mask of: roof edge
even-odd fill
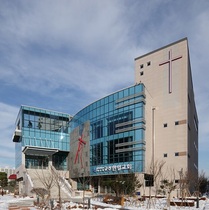
[[[168,47],[176,44],[182,42],[186,40],[187,41],[188,41],[187,37],[184,38],[174,42],[162,47],[152,51],[148,53],[141,56],[137,57],[134,59],[135,61],[146,56],[154,53]]]

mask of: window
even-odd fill
[[[151,174],[144,174],[145,185],[146,187],[153,186],[154,186],[154,176]]]
[[[176,151],[175,156],[179,156],[179,152],[177,152]]]
[[[127,149],[127,150],[133,147],[133,145],[127,145],[118,147],[118,144],[122,144],[124,143],[131,142],[133,141],[132,137],[125,137],[123,138],[117,139],[109,141],[108,142],[108,164],[113,163],[128,162],[133,161],[133,151],[126,151],[118,153],[116,150],[119,149]]]
[[[167,123],[166,123],[162,126],[167,127]]]
[[[54,167],[58,170],[67,170],[67,161],[68,153],[65,153],[61,154],[57,153],[53,155],[52,158],[52,162]]]
[[[179,125],[179,121],[175,121],[175,125]]]
[[[151,64],[150,60],[148,63],[147,61],[147,66],[150,66]]]
[[[167,157],[167,153],[164,153],[164,157]]]
[[[48,163],[49,161],[47,157],[45,156],[38,156],[26,155],[25,158],[25,166],[26,168],[35,169],[39,168],[46,169],[44,168],[48,167]]]
[[[140,68],[141,70],[144,66],[142,63],[140,66]]]
[[[179,184],[179,180],[175,180],[176,185],[178,182]]]
[[[98,165],[103,164],[103,144],[102,142],[94,145],[92,145],[92,165]]]
[[[68,126],[69,118],[67,117],[44,113],[40,112],[25,110],[23,110],[23,127],[31,128],[36,129],[50,131],[59,132],[68,133]]]
[[[92,123],[92,139],[95,139],[103,137],[103,121],[101,120],[99,121],[98,121],[94,123]]]
[[[144,71],[140,72],[140,76],[143,76],[144,73],[142,72]]]
[[[116,124],[118,124],[130,121],[133,119],[133,113],[131,112],[126,112],[121,114],[120,114],[107,118],[108,123],[107,125],[108,131],[108,135],[112,135],[116,133]],[[127,125],[121,126],[120,125],[120,129],[131,127],[132,127],[132,124]]]

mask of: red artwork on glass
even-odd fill
[[[81,168],[83,168],[82,157],[82,152],[83,148],[86,143],[87,142],[83,140],[83,135],[81,135],[78,139],[78,146],[75,159],[74,161],[74,165],[75,164],[80,161],[79,160],[80,158]]]

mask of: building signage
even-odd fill
[[[125,164],[123,165],[116,165],[108,166],[96,167],[94,170],[95,173],[98,172],[114,171],[128,170],[132,169],[132,164]]]

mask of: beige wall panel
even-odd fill
[[[188,53],[187,39],[185,39],[135,59],[135,83],[142,83],[145,85],[146,93],[146,106],[145,110],[146,126],[145,138],[146,140],[146,168],[148,168],[149,162],[152,161],[153,153],[152,149],[154,146],[154,160],[165,160],[167,167],[174,167],[178,172],[182,167],[185,172],[188,168],[188,163],[191,165],[194,163],[189,163],[191,160],[187,158],[189,153],[188,138],[188,127],[187,123],[188,119],[188,88],[189,84],[188,61],[189,58]],[[169,60],[169,52],[171,59],[179,58],[172,61],[170,65],[172,69],[171,78],[169,78],[169,64],[159,65],[163,62]],[[154,124],[153,124],[152,107],[156,107],[154,114]],[[179,152],[180,156],[175,156],[175,152]],[[179,125],[175,125],[175,121],[179,121]],[[191,93],[191,100],[194,100]],[[171,84],[171,89],[169,89],[169,84]],[[165,123],[168,127],[163,127]],[[168,157],[163,157],[165,153]],[[154,136],[153,133],[153,127],[154,125]],[[146,64],[150,61],[150,65]],[[144,68],[140,68],[142,64]],[[154,139],[154,145],[153,142],[153,137]]]

